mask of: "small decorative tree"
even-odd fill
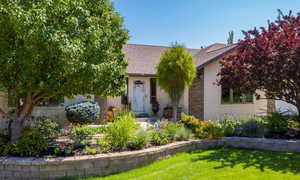
[[[186,87],[191,85],[196,75],[196,70],[193,58],[185,49],[183,46],[175,44],[169,49],[164,51],[161,56],[160,61],[157,67],[157,74],[158,84],[163,90],[167,92],[172,102],[173,110],[173,121],[177,120],[177,110],[180,99]]]
[[[12,113],[6,112],[0,108],[0,116],[11,119],[12,139],[17,139],[22,131],[25,119],[32,114],[34,106],[51,98],[56,97],[71,97],[80,94],[95,94],[101,96],[114,96],[121,95],[125,86],[126,67],[127,63],[122,52],[122,48],[128,38],[128,34],[127,30],[123,28],[123,21],[119,14],[115,12],[110,0],[44,0],[40,1],[36,0],[1,0],[0,5],[0,84],[1,91],[9,92],[14,97],[16,97],[16,110]]]
[[[300,35],[299,31],[300,27],[300,14],[293,16],[291,12],[287,15],[283,15],[280,10],[278,18],[275,22],[269,22],[267,28],[261,27],[260,30],[256,29],[245,32],[243,32],[245,36],[244,40],[239,41],[236,54],[228,57],[221,61],[221,69],[219,74],[220,78],[218,84],[226,87],[239,88],[242,92],[249,93],[254,93],[258,90],[264,91],[267,98],[284,101],[291,104],[295,105],[300,113]]]

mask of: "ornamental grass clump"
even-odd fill
[[[179,126],[176,130],[175,135],[175,139],[178,141],[186,141],[192,139],[194,136],[192,132],[192,131],[187,128],[183,126]]]
[[[104,140],[108,142],[113,150],[122,150],[126,149],[134,133],[138,126],[136,125],[135,120],[132,114],[128,112],[129,113],[122,113],[122,115],[117,117],[114,122],[107,127],[105,136]]]

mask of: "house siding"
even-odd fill
[[[266,115],[267,111],[267,101],[264,96],[263,92],[256,92],[262,96],[259,100],[254,97],[254,102],[247,104],[221,104],[221,87],[215,84],[217,79],[218,79],[217,74],[220,69],[219,62],[220,59],[204,67],[204,120],[217,120],[230,115],[237,116],[262,115]]]
[[[189,90],[189,114],[190,114],[198,118],[199,119],[204,119],[204,70],[203,68],[197,71],[197,75],[192,84]]]

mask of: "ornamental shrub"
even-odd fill
[[[151,132],[151,144],[154,145],[158,145],[156,146],[168,144],[169,142],[169,137],[167,132],[162,130],[160,131],[155,131]]]
[[[228,116],[224,118],[218,121],[218,122],[221,126],[224,132],[224,136],[233,136],[238,135],[242,132],[240,132],[240,128],[239,128],[241,123],[240,122],[240,118],[232,116]]]
[[[199,127],[200,120],[193,116],[184,114],[185,113],[182,113],[181,118],[182,119],[178,122],[181,123],[186,127],[192,130],[192,132],[194,132],[195,133],[197,128]]]
[[[87,146],[86,145],[85,150],[88,154],[94,155],[100,152],[99,151],[98,149]]]
[[[146,146],[149,142],[149,137],[147,131],[141,130],[137,131],[136,131],[132,137],[129,144],[129,148],[133,150],[137,150],[141,149]]]
[[[0,137],[0,139],[5,139],[7,144],[1,148],[0,149],[0,154],[2,148],[2,154],[8,156],[41,156],[48,153],[50,145],[54,142],[58,135],[59,134],[58,125],[57,123],[44,117],[38,117],[39,121],[37,123],[35,127],[27,127],[23,129],[22,134],[18,140],[14,142],[10,143],[8,143],[8,139],[9,140],[7,136],[3,136],[3,138]],[[1,141],[0,144],[1,146]]]
[[[6,155],[19,156],[27,156],[25,157],[32,156],[40,156],[46,153],[49,147],[48,141],[38,129],[26,128],[25,128],[22,133],[21,137],[15,142],[9,144],[5,146],[3,153],[3,155],[8,156]]]
[[[52,143],[59,135],[59,127],[57,123],[49,119],[45,119],[39,123],[36,127],[36,128],[43,136],[43,137],[47,142]]]
[[[75,148],[79,148],[84,147],[89,144],[90,141],[93,135],[95,135],[95,131],[91,128],[87,126],[75,126],[71,131],[69,135],[70,139],[73,141],[74,145]]]
[[[109,152],[111,150],[111,146],[107,140],[105,139],[99,138],[97,141],[97,143],[100,147],[102,152],[105,153]]]
[[[9,143],[10,139],[10,137],[8,135],[0,134],[0,155],[1,157],[3,153],[6,145]]]
[[[257,137],[259,138],[264,137],[266,128],[265,127],[265,123],[262,118],[256,117],[248,117],[250,118],[242,119],[240,127],[241,127],[241,136],[248,137]]]
[[[176,139],[175,137],[177,130],[179,127],[179,125],[175,123],[171,122],[169,122],[165,127],[163,130],[164,131],[168,134],[168,137],[170,142],[175,140]]]
[[[200,138],[209,138],[209,139],[222,137],[224,134],[224,133],[220,124],[215,122],[213,122],[209,120],[205,121],[200,121],[199,125],[196,129],[195,135]]]
[[[179,141],[189,140],[193,138],[193,132],[192,134],[191,130],[188,129],[183,126],[179,126],[176,130],[175,135],[175,139]]]
[[[67,118],[71,123],[78,124],[88,124],[94,122],[99,119],[100,108],[98,104],[94,102],[90,101],[82,101],[80,102],[68,105],[65,109]]]
[[[283,114],[284,113],[278,112],[273,112],[271,113],[265,117],[266,125],[268,129],[271,133],[283,133],[287,131],[288,127],[288,117]]]

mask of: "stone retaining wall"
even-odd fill
[[[18,158],[10,157],[8,158],[4,157],[0,158],[0,180],[31,180],[50,179],[67,176],[80,176],[93,175],[102,176],[125,171],[143,166],[155,161],[176,153],[189,151],[199,149],[203,149],[219,147],[235,147],[259,149],[268,150],[279,151],[300,152],[300,141],[279,140],[252,138],[228,137],[218,140],[203,140],[178,142],[158,147],[154,147],[142,150],[136,151],[91,155],[75,157],[57,158],[48,159],[42,158]]]

